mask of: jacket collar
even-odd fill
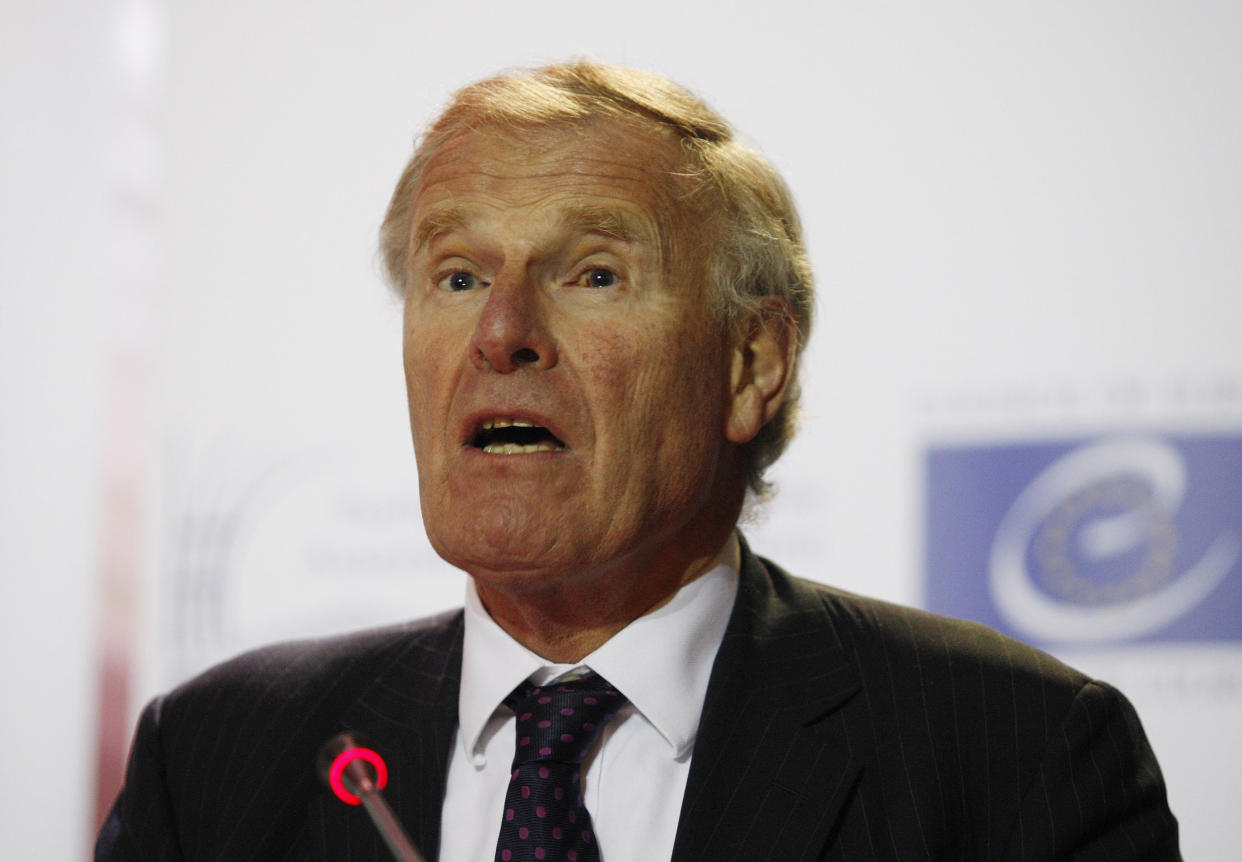
[[[751,553],[743,538],[738,595],[710,679],[672,857],[673,862],[709,862],[729,857],[759,862],[794,862],[817,859],[861,770],[850,757],[841,716],[860,688],[858,675],[818,591]],[[439,853],[441,812],[450,750],[456,730],[463,625],[460,611],[417,633],[342,715],[341,727],[364,735],[389,762],[390,782],[386,797],[423,856],[433,861]],[[342,804],[325,791],[313,798],[300,858],[378,862],[388,857],[364,810]]]
[[[712,672],[673,853],[673,862],[694,862],[732,858],[789,862],[817,859],[861,770],[850,758],[839,713],[860,689],[859,679],[818,591],[752,554],[743,541],[738,598]]]

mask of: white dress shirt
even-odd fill
[[[629,624],[577,665],[552,665],[514,640],[488,616],[470,579],[467,588],[462,676],[459,700],[459,731],[451,756],[442,818],[440,862],[492,862],[515,748],[514,715],[502,702],[526,678],[543,685],[571,671],[588,668],[600,674],[630,700],[617,714],[584,764],[583,793],[604,862],[657,862],[670,858],[709,676],[736,596],[739,561],[737,537],[732,535],[705,574],[684,586],[669,602]]]

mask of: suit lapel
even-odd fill
[[[389,769],[389,782],[384,797],[424,858],[434,860],[439,853],[440,817],[446,782],[449,753],[457,723],[457,707],[461,663],[462,619],[459,611],[444,624],[412,640],[341,715],[341,729],[355,731],[384,757]],[[315,797],[310,804],[307,833],[308,857],[326,862],[347,859],[351,862],[386,862],[390,857],[363,807],[344,805],[326,790]]]
[[[858,678],[841,647],[820,598],[810,589],[768,569],[743,545],[739,596],[713,669],[696,744],[672,859],[676,862],[718,862],[729,859],[779,862],[817,859],[858,777],[860,767],[850,759],[840,710],[859,689]]]

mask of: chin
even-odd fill
[[[448,519],[452,522],[428,520],[428,536],[436,552],[449,563],[473,575],[523,579],[535,577],[543,581],[561,571],[581,570],[588,561],[580,554],[575,554],[573,548],[582,540],[572,541],[544,519],[532,518],[531,505],[487,506],[486,514]]]

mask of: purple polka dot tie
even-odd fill
[[[599,862],[592,824],[581,794],[581,765],[604,728],[627,699],[601,677],[591,673],[579,679],[540,687],[524,682],[504,702],[513,709],[516,717],[516,749],[495,858],[500,862]]]

